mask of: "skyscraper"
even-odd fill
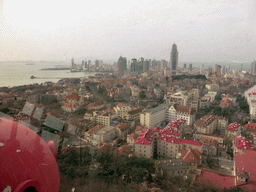
[[[255,75],[256,73],[256,61],[253,61],[251,64],[251,71],[252,75]]]
[[[170,68],[172,71],[172,75],[176,75],[178,66],[178,56],[177,45],[174,43],[172,46],[171,54],[170,59]]]
[[[124,75],[124,71],[128,70],[127,69],[127,61],[125,57],[120,56],[118,60],[118,71],[119,75]]]

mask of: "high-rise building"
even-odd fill
[[[255,75],[256,73],[256,60],[252,62],[251,65],[251,71],[252,75]]]
[[[88,63],[88,72],[90,70],[91,62],[91,60],[89,60]]]
[[[192,64],[190,62],[189,66],[189,70],[192,71]]]
[[[135,58],[133,58],[131,64],[131,72],[135,72],[136,71],[137,59]]]
[[[215,67],[215,72],[221,74],[221,65],[216,64]]]
[[[177,46],[175,43],[172,45],[172,49],[170,59],[170,67],[172,71],[172,75],[176,75],[178,67],[178,55]]]
[[[187,65],[186,64],[185,62],[183,68],[185,69]]]
[[[99,66],[99,60],[95,60],[95,67],[98,68]]]
[[[118,60],[118,72],[120,75],[124,75],[124,73],[127,69],[127,61],[125,57],[120,56]]]
[[[74,66],[74,58],[72,58],[71,61],[71,65],[72,65],[71,67],[73,70]]]

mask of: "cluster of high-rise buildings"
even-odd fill
[[[177,45],[175,44],[173,44],[172,49],[170,55],[170,61],[168,66],[168,61],[164,60],[158,60],[152,59],[154,60],[149,59],[145,59],[142,57],[138,59],[134,58],[129,62],[129,66],[128,66],[126,58],[121,56],[120,57],[117,62],[118,74],[123,75],[129,70],[129,72],[136,74],[141,74],[141,73],[149,71],[151,69],[155,70],[156,71],[168,70],[171,75],[175,75],[177,74],[178,64],[178,54]],[[191,63],[189,67],[193,68]]]

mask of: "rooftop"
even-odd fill
[[[136,142],[136,144],[147,145],[152,145],[154,140],[154,136],[152,130],[150,129],[143,129]]]

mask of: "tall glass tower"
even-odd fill
[[[178,53],[177,46],[175,43],[172,45],[172,49],[170,59],[170,68],[172,71],[172,75],[176,75],[178,66]]]

